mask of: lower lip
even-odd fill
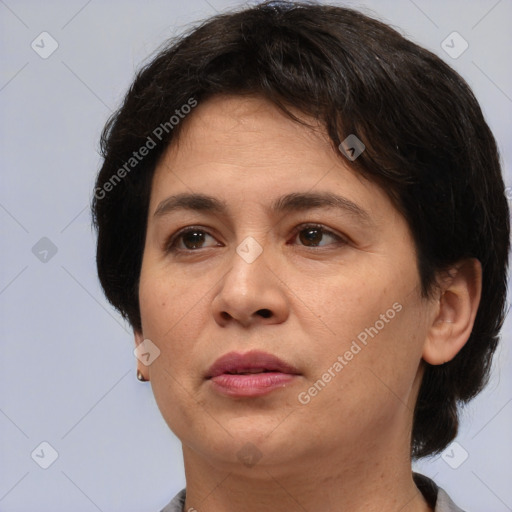
[[[276,389],[284,387],[296,377],[296,375],[277,372],[268,372],[266,373],[241,375],[229,374],[223,374],[210,379],[215,389],[225,395],[235,397],[255,397],[264,395]]]

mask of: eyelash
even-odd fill
[[[194,232],[200,232],[205,234],[214,238],[207,230],[199,226],[189,226],[182,229],[169,237],[165,244],[165,252],[170,253],[176,252],[191,253],[204,248],[194,249],[179,248],[175,246],[181,240],[184,235]],[[299,233],[308,229],[318,229],[325,235],[329,235],[335,239],[334,243],[329,245],[343,245],[347,243],[347,239],[343,238],[342,236],[338,235],[327,229],[322,224],[309,223],[305,224],[302,224],[296,227],[293,231],[292,239],[295,240]],[[324,248],[324,246],[316,246],[310,247],[303,245],[302,247],[316,250]]]

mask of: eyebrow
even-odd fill
[[[227,210],[227,206],[225,202],[221,201],[214,197],[203,194],[182,193],[182,194],[173,195],[160,202],[154,213],[154,217],[160,217],[180,209],[199,211],[206,211],[218,214],[224,214]]]
[[[373,224],[371,217],[364,209],[352,201],[346,198],[332,193],[324,192],[300,192],[287,194],[274,201],[271,206],[271,211],[278,213],[300,212],[318,208],[332,208],[340,210],[353,216],[365,224]],[[205,194],[191,193],[183,193],[171,196],[159,203],[154,213],[154,217],[161,217],[174,211],[182,209],[203,212],[208,212],[221,215],[225,215],[228,210],[227,204],[223,201],[211,196]]]
[[[369,214],[365,210],[355,203],[347,198],[332,193],[324,192],[307,192],[305,193],[291,193],[281,197],[276,200],[271,207],[273,211],[280,212],[298,212],[318,208],[331,208],[340,210],[351,215],[366,224],[373,224],[372,220]]]

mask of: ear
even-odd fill
[[[137,372],[140,372],[146,381],[149,381],[148,368],[149,367],[145,366],[137,357]],[[143,333],[135,330],[134,329],[135,347],[137,347],[144,339]]]
[[[452,360],[465,344],[470,336],[480,301],[482,284],[482,271],[480,262],[475,257],[461,262],[448,271],[448,276],[442,282],[440,286],[440,295],[437,301],[437,310],[427,335],[422,356],[427,363],[434,365],[440,365]]]

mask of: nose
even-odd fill
[[[225,327],[231,324],[236,324],[246,327],[256,324],[278,324],[283,322],[289,317],[289,301],[285,292],[286,286],[269,264],[270,260],[269,250],[265,249],[253,262],[248,262],[235,251],[229,263],[230,267],[221,279],[218,290],[212,302],[212,307],[214,318],[219,325]]]

